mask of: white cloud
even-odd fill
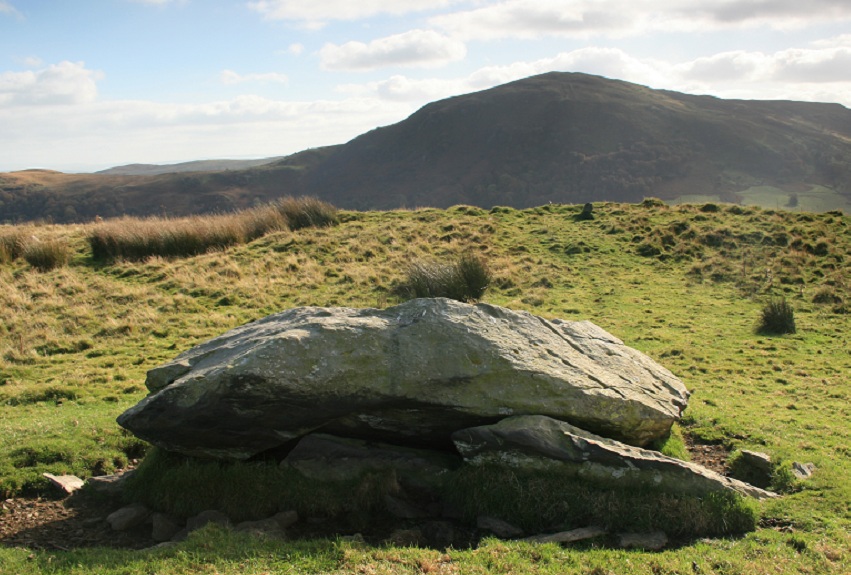
[[[278,73],[266,73],[240,74],[231,70],[223,70],[220,76],[222,83],[228,85],[234,85],[248,82],[273,83],[288,83],[288,76]]]
[[[0,14],[9,14],[17,16],[21,16],[21,13],[10,3],[4,0],[0,0]]]
[[[747,79],[764,81],[770,74],[772,66],[772,57],[758,52],[732,51],[701,58],[675,66],[675,72],[678,77],[688,81],[694,81],[706,83],[738,81]]]
[[[343,143],[374,127],[399,121],[412,111],[408,105],[397,105],[372,98],[352,97],[340,100],[283,101],[248,95],[230,99],[197,104],[177,104],[142,101],[90,101],[78,103],[72,107],[34,106],[19,108],[0,106],[0,121],[4,136],[0,141],[0,171],[37,167],[65,170],[100,169],[115,165],[137,162],[166,163],[216,157],[265,157],[292,153],[312,147]]]
[[[582,72],[642,83],[662,81],[661,64],[636,59],[617,49],[590,47],[534,61],[519,61],[507,65],[482,67],[464,78],[446,79],[412,79],[398,74],[382,81],[359,84],[347,84],[337,87],[341,92],[362,97],[373,96],[389,101],[408,102],[423,104],[434,100],[485,89],[531,76],[552,71]]]
[[[326,0],[319,2],[307,2],[303,0],[260,0],[247,3],[249,8],[258,12],[269,19],[294,21],[316,25],[333,20],[357,20],[381,14],[399,15],[442,8],[457,0]]]
[[[683,6],[682,11],[686,14],[694,14],[721,23],[735,23],[759,21],[775,21],[781,26],[796,26],[816,20],[829,20],[835,18],[848,18],[851,14],[851,5],[845,0],[809,0],[805,2],[793,0],[705,0],[701,2],[686,3],[687,7]]]
[[[437,67],[452,61],[463,59],[466,54],[466,48],[463,43],[430,30],[412,30],[404,33],[374,40],[367,44],[360,42],[348,42],[342,45],[326,44],[320,51],[322,67],[328,70],[370,70],[385,67],[399,66],[410,67]]]
[[[819,40],[812,43],[813,46],[819,48],[847,47],[851,48],[851,34],[846,34],[835,37]]]
[[[836,48],[825,50],[787,50],[777,54],[776,59],[777,69],[773,77],[774,80],[784,82],[821,83],[844,82],[851,83],[851,48]]]
[[[349,95],[422,105],[430,101],[480,90],[550,71],[581,72],[628,81],[656,88],[673,90],[696,94],[712,94],[720,97],[751,99],[786,99],[808,101],[837,102],[851,107],[851,48],[836,47],[823,48],[793,49],[769,53],[738,51],[722,53],[685,62],[675,62],[631,56],[622,50],[604,47],[589,47],[559,54],[553,57],[530,61],[518,61],[507,65],[483,67],[465,77],[450,79],[433,78],[413,79],[399,74],[378,82],[340,85],[338,90]]]
[[[33,105],[70,105],[94,101],[97,96],[97,81],[102,76],[99,72],[88,70],[83,62],[72,62],[65,61],[36,71],[8,72],[0,74],[0,104],[8,106]]]
[[[287,49],[287,53],[298,56],[303,53],[305,48],[303,44],[299,43],[292,43]]]
[[[604,4],[590,0],[580,0],[576,2],[564,2],[553,0],[508,0],[477,8],[433,17],[430,22],[458,37],[473,39],[491,39],[505,37],[534,38],[543,35],[573,35],[580,36],[624,29],[630,27],[629,12],[615,9],[600,10],[614,3]]]
[[[707,31],[737,27],[768,27],[780,29],[795,28],[818,22],[831,22],[851,20],[851,3],[846,0],[812,0],[806,3],[795,0],[664,0],[578,0],[567,2],[560,0],[505,0],[485,3],[472,9],[434,16],[428,22],[460,38],[471,39],[493,39],[511,37],[535,39],[543,35],[564,36],[585,38],[598,35],[622,36],[661,32]]]
[[[851,47],[827,47],[806,49],[789,49],[770,54],[740,51],[722,53],[679,65],[674,69],[678,76],[686,80],[697,81],[707,86],[720,82],[760,84],[772,83],[796,85],[827,83],[847,83],[851,86]]]

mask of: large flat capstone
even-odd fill
[[[388,309],[294,308],[237,328],[189,350],[167,364],[147,372],[149,396],[117,418],[120,425],[153,444],[190,455],[242,459],[285,444],[314,431],[356,438],[424,446],[451,447],[450,435],[457,430],[492,423],[511,415],[545,415],[633,445],[643,445],[667,433],[687,404],[688,393],[682,383],[667,370],[590,322],[551,321],[529,314],[486,304],[472,305],[441,298],[413,300]]]

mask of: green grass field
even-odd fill
[[[0,343],[0,495],[36,494],[47,489],[42,472],[74,473],[83,477],[110,472],[143,455],[147,447],[114,424],[115,417],[144,396],[144,372],[194,345],[238,325],[293,306],[389,306],[411,260],[452,258],[472,250],[486,259],[495,278],[483,301],[554,318],[590,320],[661,363],[679,376],[693,393],[681,427],[695,439],[767,452],[785,469],[794,461],[815,463],[816,475],[780,499],[760,504],[761,528],[738,539],[704,539],[658,553],[619,550],[592,544],[565,547],[487,540],[476,549],[442,550],[373,546],[344,541],[274,542],[209,527],[171,549],[143,552],[96,550],[53,552],[0,548],[0,573],[223,573],[465,573],[688,574],[851,573],[851,415],[849,405],[851,362],[851,218],[836,212],[814,214],[719,204],[668,206],[654,200],[637,205],[595,204],[595,220],[574,220],[581,207],[552,205],[528,210],[458,208],[383,212],[341,212],[338,226],[275,232],[245,244],[187,258],[105,262],[93,260],[86,242],[89,226],[28,226],[26,234],[67,242],[72,252],[69,264],[39,272],[21,258],[0,258],[0,300],[4,309]],[[755,325],[768,299],[783,296],[794,308],[798,333],[784,336],[756,335]]]

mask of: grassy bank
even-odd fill
[[[68,264],[44,272],[17,256],[0,262],[0,298],[5,314],[0,330],[0,437],[0,493],[7,497],[47,489],[41,472],[87,475],[109,472],[144,454],[145,445],[120,431],[113,419],[144,396],[144,372],[199,342],[253,319],[298,305],[386,306],[393,304],[411,261],[451,260],[472,252],[485,260],[494,278],[483,300],[549,317],[591,320],[674,371],[693,393],[682,428],[696,440],[767,452],[784,467],[795,461],[816,463],[816,475],[782,499],[760,504],[761,528],[740,539],[712,539],[653,554],[592,547],[564,548],[489,541],[474,550],[441,551],[361,546],[345,542],[279,543],[255,540],[211,529],[170,550],[144,553],[106,551],[36,552],[0,549],[0,573],[120,573],[259,573],[291,570],[300,573],[694,573],[785,573],[842,573],[851,569],[851,454],[849,450],[851,334],[851,219],[838,213],[806,214],[713,204],[669,207],[650,200],[640,205],[596,204],[594,220],[576,221],[579,206],[548,206],[527,210],[470,208],[362,213],[340,212],[338,226],[273,231],[252,241],[189,257],[94,260],[87,239],[90,227],[32,227],[27,234],[63,240],[70,248]],[[796,333],[780,336],[755,333],[764,304],[783,297],[794,310]]]

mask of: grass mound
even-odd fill
[[[472,522],[479,515],[494,516],[521,527],[528,533],[535,533],[566,530],[593,525],[600,526],[614,532],[648,532],[660,530],[670,535],[687,538],[739,534],[756,529],[758,517],[756,504],[732,493],[713,494],[702,498],[653,492],[617,489],[603,489],[579,480],[568,479],[556,471],[521,471],[495,466],[467,467],[458,470],[451,479],[447,498]]]
[[[713,494],[702,498],[647,491],[602,488],[555,471],[522,471],[496,466],[464,466],[447,477],[440,496],[449,507],[460,511],[469,525],[474,525],[479,515],[490,515],[521,527],[528,534],[565,530],[592,525],[602,526],[613,532],[643,532],[662,530],[673,536],[688,538],[738,534],[754,530],[757,524],[756,504],[732,493]],[[181,456],[154,449],[129,481],[127,494],[130,499],[167,513],[187,517],[208,509],[218,509],[236,521],[265,518],[281,510],[296,509],[302,517],[358,516],[366,524],[386,511],[383,497],[400,489],[392,471],[368,473],[353,481],[324,482],[306,478],[293,470],[282,468],[275,462],[218,462]]]
[[[188,517],[209,509],[219,510],[235,521],[265,518],[281,510],[295,509],[303,517],[330,517],[346,513],[363,514],[379,509],[383,495],[393,490],[396,481],[391,474],[373,473],[351,482],[325,483],[306,478],[294,470],[282,468],[275,461],[241,462],[222,462],[181,456],[153,448],[128,483],[127,494],[130,500],[144,503],[152,508],[179,516]]]

